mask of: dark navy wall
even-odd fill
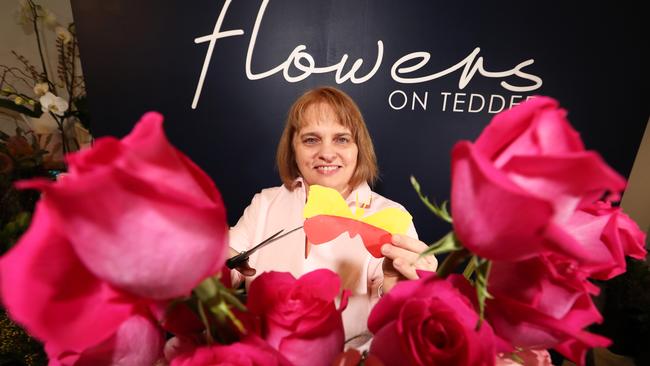
[[[474,139],[502,104],[539,94],[555,97],[569,112],[569,119],[580,132],[588,148],[598,150],[621,174],[628,176],[650,111],[647,63],[648,40],[639,5],[559,2],[512,2],[405,0],[398,1],[316,0],[245,0],[141,1],[109,0],[98,2],[72,0],[96,135],[126,135],[143,112],[156,109],[164,114],[169,138],[214,178],[225,199],[233,225],[256,191],[280,183],[274,164],[274,152],[290,103],[307,89],[321,85],[334,85],[346,91],[358,102],[376,144],[382,179],[375,190],[405,205],[413,215],[421,237],[432,242],[449,229],[432,217],[418,200],[409,183],[409,175],[416,175],[428,195],[440,201],[449,197],[449,150],[458,139]],[[304,45],[301,70],[292,63],[287,69],[289,81],[282,71],[257,79],[247,77],[246,64],[253,29],[261,7],[266,5],[250,60],[252,74],[260,74],[285,63],[297,46]],[[413,78],[449,72],[419,83],[406,83],[392,76],[390,71],[401,57],[426,51],[431,57],[423,67],[401,76]],[[210,41],[196,44],[194,39],[211,35],[226,3],[221,32],[241,29],[244,33],[216,39],[197,107],[191,108]],[[340,62],[345,54],[349,55],[340,75],[348,73],[357,59],[364,59],[354,77],[372,76],[355,84],[350,80],[337,84],[336,71],[317,73]],[[420,57],[401,64],[401,68],[418,64]],[[380,54],[382,59],[375,72],[371,73]],[[525,90],[502,86],[503,82]],[[481,62],[485,73],[475,69]],[[302,74],[302,81],[289,82]],[[307,70],[311,56],[314,68]]]

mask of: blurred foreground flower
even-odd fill
[[[464,274],[475,288],[478,314],[495,330],[497,352],[508,354],[521,351],[554,348],[573,361],[582,364],[587,350],[594,347],[610,345],[609,339],[586,331],[590,325],[601,322],[602,318],[590,298],[600,291],[589,279],[608,279],[625,271],[625,255],[640,259],[646,256],[644,233],[617,208],[612,208],[612,201],[618,199],[625,186],[625,180],[606,164],[597,153],[585,150],[578,134],[565,118],[566,114],[552,98],[538,97],[495,116],[475,142],[459,141],[452,150],[452,215],[447,214],[446,206],[436,207],[420,194],[424,201],[438,216],[453,224],[453,231],[426,252],[431,253],[450,253],[439,269],[439,276],[445,277],[462,263],[467,263]],[[415,181],[414,186],[419,193],[420,188]]]
[[[209,178],[183,155],[169,144],[162,132],[162,116],[151,112],[143,117],[132,133],[121,141],[111,138],[100,139],[94,148],[68,156],[69,174],[57,182],[34,180],[21,183],[22,188],[38,188],[46,193],[39,202],[31,228],[15,247],[0,260],[0,275],[2,299],[10,315],[35,336],[44,341],[50,358],[71,365],[73,358],[95,357],[88,354],[110,355],[103,344],[111,337],[118,337],[107,344],[117,347],[123,343],[121,336],[138,342],[137,351],[145,354],[140,358],[134,358],[133,365],[151,363],[161,355],[162,333],[149,309],[155,302],[188,295],[194,286],[221,268],[227,251],[225,211],[220,195]],[[154,330],[157,336],[145,337],[146,329]],[[142,335],[134,338],[130,334],[133,328]]]

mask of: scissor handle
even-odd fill
[[[248,261],[249,257],[248,252],[244,251],[230,258],[226,261],[226,266],[230,269],[234,269],[239,267]]]
[[[226,266],[230,269],[234,269],[238,267],[247,262],[250,256],[256,251],[261,248],[270,243],[294,232],[303,227],[301,226],[291,230],[281,235],[280,235],[285,229],[279,231],[263,241],[252,248],[248,250],[242,252],[230,258],[226,262]]]

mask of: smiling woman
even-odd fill
[[[359,108],[348,95],[335,88],[324,87],[311,90],[299,97],[289,110],[286,125],[278,145],[277,164],[283,186],[263,190],[255,196],[235,227],[230,230],[231,256],[248,249],[279,231],[302,227],[304,220],[303,212],[310,186],[317,185],[335,189],[345,198],[347,205],[353,210],[360,207],[367,216],[389,207],[405,210],[402,206],[372,191],[369,185],[377,178],[377,164],[372,142]],[[351,292],[343,317],[346,339],[355,339],[346,346],[357,347],[368,341],[367,321],[369,313],[382,291],[389,291],[399,279],[417,278],[416,269],[435,270],[437,263],[432,257],[424,259],[418,256],[427,246],[418,240],[415,228],[411,225],[406,236],[394,237],[382,247],[383,258],[375,258],[366,249],[360,237],[338,236],[324,245],[314,245],[307,240],[302,229],[251,255],[248,264],[234,272],[235,282],[245,280],[247,287],[256,276],[267,271],[290,272],[295,278],[319,268],[331,269],[340,276],[343,289]]]
[[[373,183],[377,176],[377,164],[372,142],[361,113],[352,99],[341,91],[333,88],[320,88],[308,92],[298,99],[290,109],[286,125],[278,146],[277,163],[284,186],[293,187],[293,181],[300,176],[310,184],[317,184],[336,189],[346,198],[351,189],[363,182]]]

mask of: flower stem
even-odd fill
[[[67,143],[64,126],[65,120],[65,118],[61,117],[57,117],[54,113],[50,112],[50,114],[55,120],[58,126],[62,141],[62,145],[63,153],[64,157],[70,151]],[[65,163],[65,158],[64,160],[64,165]]]
[[[47,69],[40,38],[40,33],[38,29],[38,16],[36,8],[36,4],[31,0],[29,0],[30,8],[32,12],[33,18],[32,20],[36,37],[39,54],[42,64],[43,69],[43,73],[45,77],[45,81],[49,84],[51,89],[55,91],[55,87],[51,81],[50,81]]]
[[[456,251],[451,252],[445,259],[440,266],[436,272],[439,277],[444,278],[451,274],[458,265],[469,257],[470,257],[470,253],[467,249],[463,248],[462,250]]]

